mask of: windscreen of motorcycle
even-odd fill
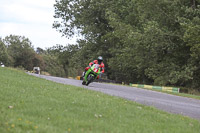
[[[94,64],[93,67],[93,71],[97,73],[99,70],[99,64]]]

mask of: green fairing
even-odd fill
[[[95,65],[97,64],[93,65],[91,68],[90,67],[86,73],[84,78],[85,82],[87,82],[87,78],[90,73],[91,73],[95,76],[97,77],[100,73],[100,68],[99,68],[97,73],[93,71],[95,69]]]

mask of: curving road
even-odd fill
[[[92,90],[99,91],[113,96],[117,96],[143,104],[150,106],[153,106],[161,110],[167,111],[167,112],[171,113],[180,114],[186,116],[188,116],[195,119],[200,120],[200,100],[196,100],[196,99],[182,97],[168,94],[154,91],[148,90],[132,87],[125,86],[115,85],[100,83],[92,83],[88,86],[84,86],[82,85],[82,81],[78,80],[62,78],[58,77],[49,76],[34,74],[30,73],[28,74],[32,75],[49,80],[60,83],[72,85],[85,88]]]

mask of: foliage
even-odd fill
[[[32,70],[34,66],[38,66],[42,68],[44,67],[44,61],[42,57],[35,53],[35,52],[31,43],[29,39],[24,37],[24,36],[11,35],[6,37],[0,41],[0,44],[2,48],[2,51],[0,51],[5,53],[4,56],[5,61],[3,61],[3,62],[8,65],[6,66],[21,67],[27,70]]]
[[[7,49],[1,38],[0,39],[0,64],[1,62],[6,65],[8,64],[8,56]]]
[[[42,68],[42,70],[47,72],[51,74],[52,75],[60,77],[64,77],[65,75],[65,73],[63,69],[61,64],[59,64],[58,60],[55,56],[47,55],[42,55],[43,58],[45,63],[44,68],[43,70]]]
[[[34,65],[35,65],[33,61],[34,60],[38,59],[37,58],[35,55],[35,53],[33,47],[32,48],[31,43],[28,38],[23,37],[21,36],[11,35],[6,37],[5,37],[4,41],[3,39],[5,45],[7,46],[7,50],[9,55],[12,59],[13,62],[11,64],[15,67],[23,66],[26,70],[32,70]]]
[[[200,25],[199,21],[200,15],[200,0],[176,0],[172,1],[164,0],[129,0],[125,1],[119,0],[88,0],[84,1],[74,0],[60,0],[54,5],[55,9],[55,16],[56,20],[53,27],[57,29],[64,35],[70,37],[78,31],[85,39],[78,42],[80,48],[76,55],[77,62],[83,61],[88,61],[94,59],[99,55],[103,55],[106,67],[106,71],[108,78],[120,81],[136,83],[142,83],[160,85],[168,85],[194,87],[198,87],[200,84],[200,71],[199,67],[200,57],[200,44],[199,46]],[[74,61],[72,59],[69,63]]]

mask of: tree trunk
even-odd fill
[[[190,0],[191,4],[191,6],[193,9],[196,8],[196,0]]]

